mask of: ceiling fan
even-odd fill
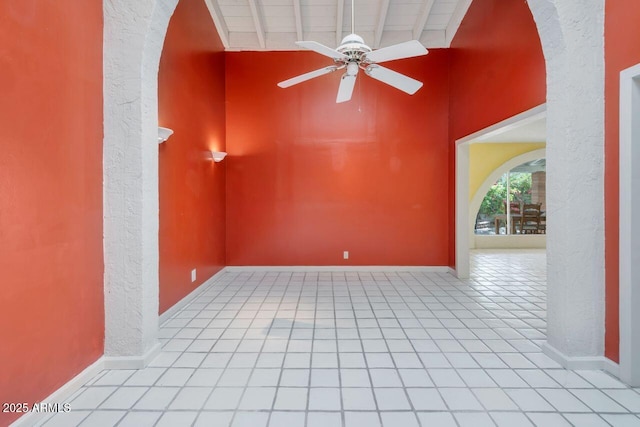
[[[341,78],[337,96],[336,103],[346,102],[351,99],[359,69],[363,69],[365,74],[373,78],[407,93],[412,95],[422,87],[423,83],[419,81],[379,65],[379,63],[418,56],[426,55],[428,51],[419,41],[413,40],[383,48],[374,51],[364,43],[364,39],[355,33],[354,0],[352,0],[351,26],[352,33],[344,37],[339,48],[333,49],[314,41],[297,41],[296,45],[316,52],[333,59],[335,64],[300,75],[278,83],[279,87],[286,88],[314,78],[340,70],[346,69]]]

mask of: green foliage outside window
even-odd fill
[[[507,176],[505,173],[488,191],[482,202],[479,210],[480,214],[486,217],[491,217],[497,214],[505,213],[504,205],[504,201],[506,197],[506,182]],[[510,202],[531,203],[531,173],[511,173],[510,178]]]

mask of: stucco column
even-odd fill
[[[598,367],[604,350],[604,0],[528,0],[539,31],[545,56],[547,73],[547,241],[548,276],[547,337],[545,352],[569,367]]]
[[[109,367],[143,367],[158,349],[158,272],[159,268],[158,233],[158,210],[157,75],[160,56],[169,20],[178,0],[105,0],[103,4],[104,16],[104,243],[105,269],[105,356]]]

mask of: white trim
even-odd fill
[[[487,140],[498,135],[546,117],[546,104],[542,104],[501,121],[457,140],[456,141],[457,144],[475,142],[483,140]]]
[[[561,365],[566,369],[573,370],[602,370],[623,381],[620,375],[620,366],[611,360],[603,356],[583,357],[571,357],[564,354],[547,342],[542,345],[542,352],[549,357]]]
[[[584,356],[574,357],[565,355],[546,341],[542,346],[542,352],[549,357],[561,365],[566,369],[573,370],[602,370],[605,366],[605,357],[601,356]]]
[[[504,235],[479,235],[473,235],[474,249],[546,249],[546,234],[526,234]]]
[[[620,368],[619,364],[616,363],[609,359],[605,357],[603,363],[603,370],[615,377],[621,379],[620,372]]]
[[[456,246],[455,255],[455,264],[456,274],[459,279],[464,279],[469,278],[470,272],[470,264],[469,255],[471,230],[469,228],[468,214],[469,210],[469,173],[470,166],[469,151],[469,144],[464,142],[458,143],[457,141],[456,146],[455,172],[456,174],[456,192],[455,215],[455,242]]]
[[[619,163],[619,315],[620,338],[619,342],[621,379],[626,383],[633,386],[640,386],[640,310],[636,309],[640,306],[640,228],[636,219],[640,216],[640,147],[640,121],[636,118],[640,112],[640,64],[620,72],[620,114]]]
[[[160,343],[157,343],[143,355],[139,356],[104,356],[104,369],[143,369],[160,353],[162,348]]]
[[[224,270],[228,272],[253,272],[257,271],[280,272],[366,272],[370,271],[377,272],[420,272],[443,273],[448,273],[450,268],[447,266],[227,266]]]
[[[495,135],[533,121],[538,120],[546,115],[546,104],[542,104],[464,137],[456,140],[456,157],[455,162],[456,178],[455,229],[456,240],[455,257],[456,263],[455,270],[458,278],[469,278],[469,258],[470,242],[473,235],[473,228],[470,224],[469,219],[469,144],[487,135]]]
[[[101,357],[47,397],[40,402],[43,403],[63,403],[67,400],[82,387],[105,369],[104,364],[104,358]],[[32,426],[43,419],[52,415],[51,413],[41,412],[29,412],[12,423],[10,427],[21,427]]]
[[[220,270],[172,306],[159,316],[159,324],[161,325],[172,317],[185,307],[191,302],[210,285],[218,279],[218,277],[224,273],[226,269],[226,267]]]

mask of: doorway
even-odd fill
[[[471,160],[470,151],[471,145],[475,143],[495,141],[504,142],[511,139],[514,143],[518,141],[540,141],[541,135],[526,135],[525,129],[532,129],[534,124],[544,120],[546,113],[546,105],[541,105],[517,115],[456,141],[456,273],[459,278],[469,278],[469,252],[475,242],[474,226],[478,209],[485,193],[502,173],[524,162],[544,156],[544,149],[539,149],[529,154],[524,153],[508,160],[489,174],[478,188],[471,188],[470,181]],[[473,198],[470,197],[473,190],[475,194]]]
[[[626,383],[635,387],[640,386],[640,310],[636,309],[640,306],[640,222],[632,220],[640,217],[640,64],[621,72],[620,87],[619,194],[619,294],[620,360],[620,378]]]

